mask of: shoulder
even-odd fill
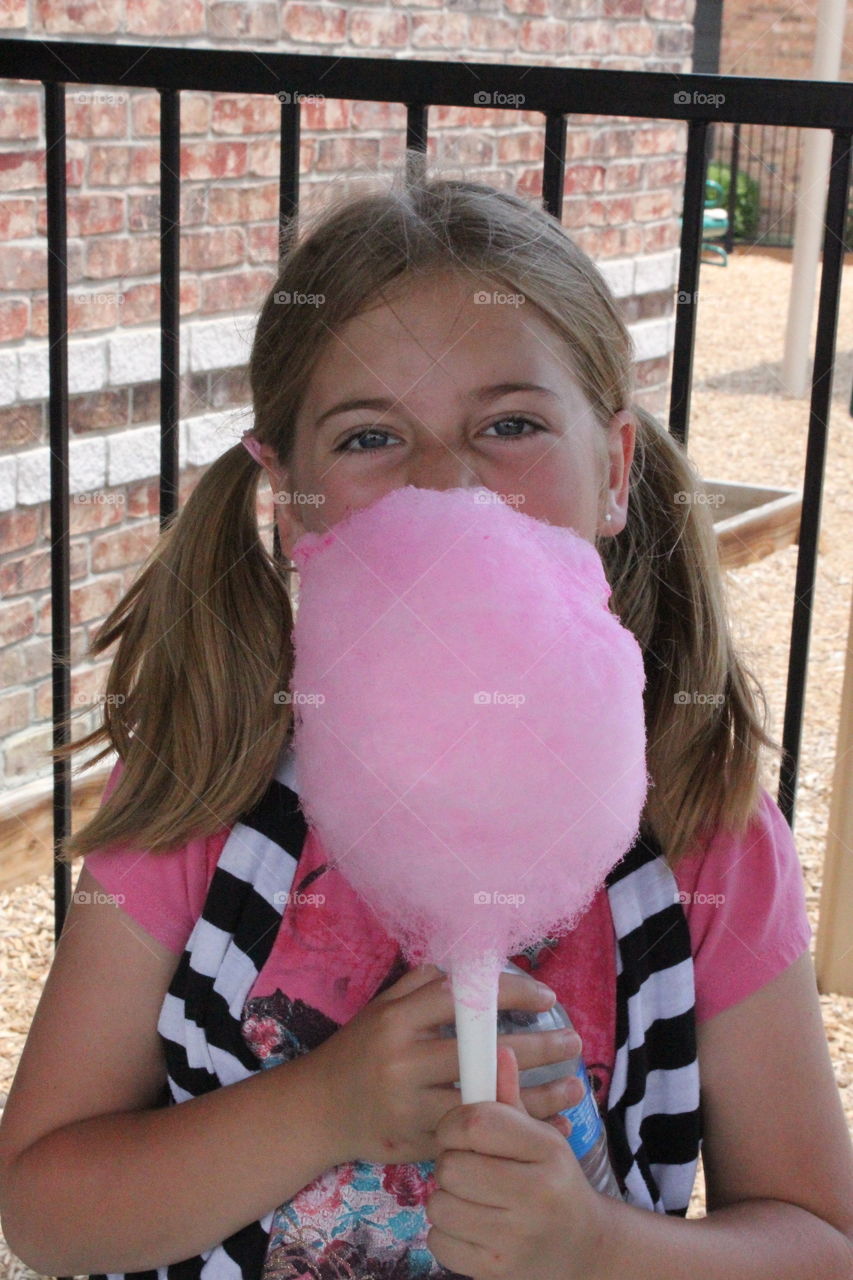
[[[766,790],[761,787],[755,813],[742,836],[718,830],[701,853],[686,856],[675,868],[674,874],[690,930],[696,988],[696,1013],[700,1022],[763,986],[807,950],[812,932],[807,917],[802,869],[793,835],[779,807]]]
[[[86,856],[82,863],[104,891],[113,897],[115,904],[152,935],[177,954],[182,952],[196,920],[201,913],[210,883],[230,831],[230,827],[224,827],[211,835],[191,840],[181,848],[170,852],[153,854],[143,850],[125,847],[117,850],[100,850]],[[122,767],[118,760],[106,785],[103,797],[105,801],[115,785]]]

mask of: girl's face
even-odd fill
[[[486,279],[480,282],[448,272],[397,288],[391,299],[348,321],[330,340],[316,364],[296,421],[296,436],[291,468],[280,469],[269,446],[261,449],[274,492],[288,491],[291,500],[274,504],[282,548],[286,555],[304,531],[321,531],[396,488],[407,485],[436,489],[485,486],[524,514],[572,529],[588,540],[621,531],[625,522],[636,423],[622,410],[603,429],[573,377],[563,343],[532,306]]]

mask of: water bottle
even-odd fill
[[[595,1101],[582,1056],[519,1071],[519,1087],[537,1086],[573,1074],[581,1080],[585,1091],[579,1103],[562,1111],[572,1125],[568,1141],[589,1182],[598,1191],[621,1200],[623,1196],[609,1160],[606,1132]],[[573,1028],[565,1008],[558,1001],[547,1011],[498,1010],[497,1029],[499,1035]],[[504,972],[525,973],[520,967],[509,961],[504,966]],[[455,1037],[455,1026],[443,1026],[440,1030],[444,1037]]]

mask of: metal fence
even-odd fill
[[[708,159],[722,168],[727,181],[728,193],[729,230],[724,242],[729,252],[736,243],[789,248],[793,245],[796,209],[806,132],[800,128],[784,128],[773,125],[752,124],[712,129]],[[845,252],[853,251],[853,188],[849,192],[845,231]]]
[[[68,84],[149,87],[160,92],[161,364],[161,443],[160,526],[176,509],[178,487],[180,94],[182,90],[281,95],[280,224],[284,243],[299,200],[300,95],[407,105],[406,146],[425,155],[430,105],[476,108],[520,95],[524,111],[542,112],[544,136],[543,206],[557,217],[562,213],[567,115],[633,117],[688,122],[678,290],[688,304],[677,306],[668,428],[679,441],[687,442],[705,185],[708,126],[721,123],[831,129],[833,141],[803,487],[803,504],[792,619],[778,802],[788,822],[793,821],[838,309],[853,127],[853,85],[824,82],[377,58],[339,57],[169,47],[0,38],[0,65],[6,78],[42,81],[45,94],[48,270],[53,692],[54,746],[66,744],[70,695],[69,456],[67,357],[67,283],[65,89]],[[54,849],[70,832],[70,760],[54,761]],[[70,896],[70,867],[55,860],[55,927],[58,940]]]

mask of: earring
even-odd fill
[[[609,512],[605,514],[604,518],[605,522],[610,523],[612,520],[612,516]]]

